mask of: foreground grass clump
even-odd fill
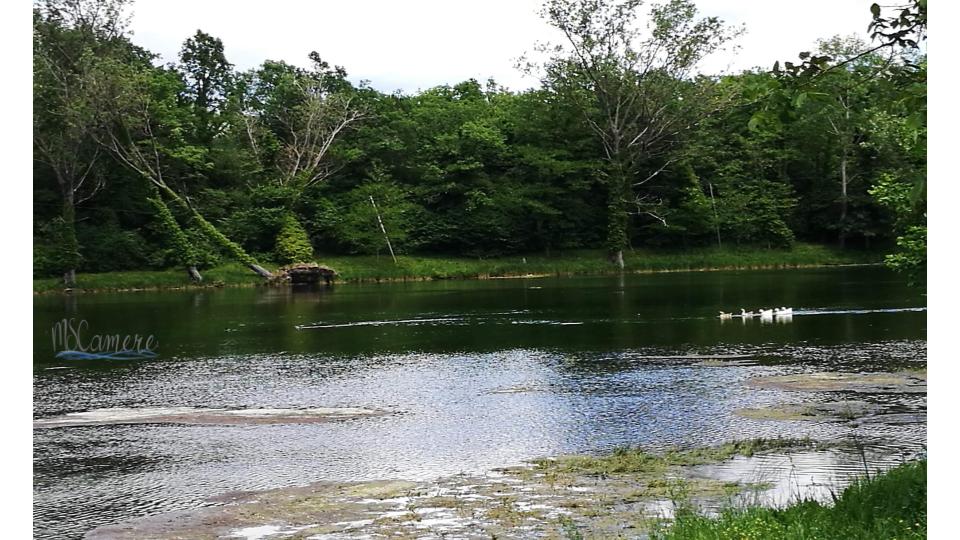
[[[726,511],[716,518],[707,517],[688,509],[678,511],[673,524],[654,532],[652,538],[659,540],[766,539],[801,540],[857,540],[912,539],[926,538],[926,459],[902,465],[874,478],[862,479],[847,487],[830,507],[809,499],[781,509],[756,507]]]
[[[619,272],[599,250],[566,251],[562,256],[520,255],[489,259],[419,256],[400,256],[396,265],[389,257],[361,256],[318,256],[317,261],[338,270],[340,282],[358,282],[427,279],[462,279],[536,275],[599,275]],[[680,251],[636,250],[625,253],[625,272],[641,272],[728,269],[787,268],[807,266],[876,263],[881,256],[870,252],[842,251],[811,244],[798,244],[789,250],[775,250],[756,248],[697,248]],[[159,271],[133,271],[77,275],[77,289],[92,290],[147,289],[194,287],[183,268]],[[260,284],[264,281],[240,264],[234,263],[202,271],[205,286],[238,286]],[[59,278],[34,279],[34,292],[44,292],[64,289]]]

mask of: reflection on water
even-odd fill
[[[342,407],[398,411],[390,415],[307,424],[239,425],[89,425],[35,430],[35,531],[38,537],[75,537],[97,525],[195,505],[226,491],[270,488],[320,480],[425,479],[462,472],[480,472],[541,456],[607,450],[624,445],[701,445],[748,437],[805,436],[839,440],[855,434],[885,447],[884,456],[924,446],[924,424],[859,426],[844,422],[774,422],[734,417],[737,408],[770,406],[799,399],[794,393],[754,389],[742,384],[748,377],[809,371],[878,371],[914,366],[926,359],[925,316],[922,298],[879,269],[839,269],[784,272],[664,274],[616,278],[509,280],[340,287],[308,293],[261,289],[36,297],[35,302],[34,417],[42,418],[95,409],[161,407],[300,409]],[[159,339],[159,361],[69,362],[53,359],[48,332],[53,322],[64,317],[84,318],[97,333],[152,333]],[[720,324],[715,315],[722,305],[793,305],[797,311],[790,325]],[[896,412],[923,412],[923,395],[876,394],[857,397]],[[738,358],[707,362],[690,354]],[[813,393],[802,398],[825,401],[837,397]],[[826,462],[822,471],[840,471],[842,465]]]
[[[919,444],[901,444],[876,443],[862,453],[851,449],[810,452],[794,452],[786,455],[780,454],[757,455],[750,457],[738,456],[729,461],[720,464],[695,467],[691,475],[728,482],[755,483],[762,489],[744,494],[734,504],[762,504],[781,507],[805,499],[813,499],[825,503],[832,503],[834,495],[839,495],[841,489],[855,479],[874,475],[910,460],[925,455],[925,448]],[[716,512],[722,508],[711,508]]]

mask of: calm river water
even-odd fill
[[[72,538],[100,525],[138,516],[194,507],[223,492],[303,484],[318,480],[427,479],[462,472],[479,472],[541,456],[608,450],[621,445],[697,445],[758,436],[808,436],[838,440],[854,433],[895,454],[924,448],[925,424],[852,426],[848,423],[750,420],[733,415],[733,410],[785,402],[784,391],[751,389],[742,383],[753,376],[818,371],[886,371],[926,365],[926,297],[880,267],[803,270],[669,273],[615,277],[520,279],[344,285],[312,292],[265,288],[36,296],[34,302],[34,419],[102,408],[180,407],[253,408],[363,407],[397,411],[390,415],[325,423],[227,426],[162,424],[75,426],[34,430],[34,516],[36,537]],[[154,335],[159,356],[149,360],[58,360],[50,334],[54,323],[65,318],[86,321],[85,334]],[[796,313],[790,322],[719,321],[716,312],[791,305]],[[925,409],[925,396],[857,395],[913,413]],[[671,357],[693,354],[749,355],[748,359],[726,365]]]

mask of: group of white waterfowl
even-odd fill
[[[761,308],[754,312],[741,309],[739,315],[720,311],[718,316],[722,320],[727,320],[736,317],[744,319],[749,319],[755,317],[759,317],[762,319],[771,320],[775,317],[781,319],[792,318],[793,314],[793,307],[780,307],[767,309]]]

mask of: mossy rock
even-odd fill
[[[316,263],[296,263],[281,267],[274,274],[273,283],[309,284],[316,284],[322,281],[327,284],[331,284],[338,274],[336,270],[327,266]]]

